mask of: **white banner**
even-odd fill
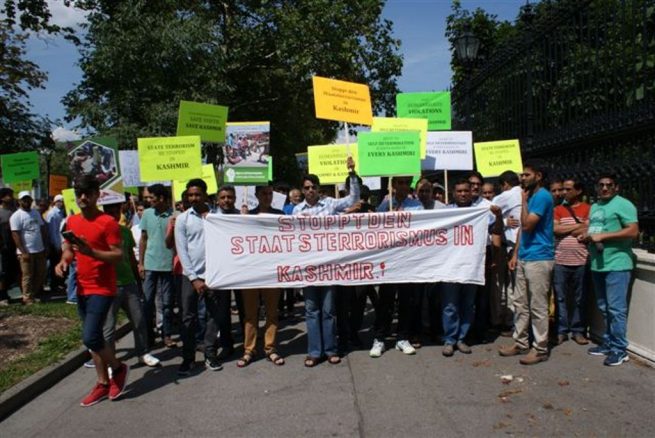
[[[206,271],[205,280],[210,288],[222,289],[275,288],[332,285],[355,285],[389,283],[419,283],[450,282],[484,284],[485,252],[489,220],[489,209],[477,207],[416,211],[402,211],[387,213],[355,214],[335,216],[208,215],[205,224]]]
[[[469,131],[436,131],[427,133],[426,153],[426,157],[421,163],[422,170],[473,170],[472,133]]]

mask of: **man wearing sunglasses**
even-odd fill
[[[630,201],[618,195],[619,187],[616,177],[610,174],[603,174],[597,179],[596,186],[598,201],[591,208],[588,232],[581,235],[578,240],[589,243],[592,275],[597,305],[605,321],[606,331],[603,337],[603,343],[588,350],[589,355],[607,356],[603,365],[616,366],[629,360],[626,350],[628,344],[626,336],[628,307],[627,306],[627,296],[631,273],[634,267],[633,256],[631,249],[632,241],[639,233],[636,207]]]
[[[308,354],[304,363],[306,367],[313,367],[320,361],[323,356],[327,356],[328,363],[337,364],[341,362],[337,349],[335,307],[335,288],[331,286],[316,287],[312,286],[304,289],[308,345]],[[316,175],[310,174],[303,177],[301,186],[305,200],[297,205],[293,211],[293,215],[318,216],[325,216],[338,214],[351,206],[360,199],[360,187],[354,169],[356,164],[350,156],[347,161],[347,168],[349,169],[350,191],[347,197],[339,199],[330,197],[320,198],[320,181]]]

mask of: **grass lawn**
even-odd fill
[[[30,306],[16,305],[0,308],[0,321],[6,321],[17,317],[29,324],[30,320],[48,323],[53,329],[50,335],[46,336],[29,346],[22,346],[17,348],[24,348],[27,354],[10,360],[0,368],[0,392],[4,391],[29,376],[61,359],[68,353],[81,346],[81,325],[76,306],[59,302],[38,303]],[[9,343],[16,334],[15,329],[9,325],[2,333]],[[3,352],[8,352],[3,342]],[[57,329],[57,325],[61,325],[62,329]]]

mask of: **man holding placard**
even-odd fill
[[[306,367],[315,367],[325,354],[330,364],[337,364],[341,362],[337,349],[334,287],[309,287],[304,289],[308,345],[308,354],[304,363]],[[310,174],[303,177],[302,188],[305,200],[297,205],[293,211],[293,215],[316,216],[324,216],[333,215],[343,211],[359,200],[360,196],[360,187],[356,177],[354,160],[350,156],[347,160],[351,190],[348,197],[338,199],[327,197],[320,199],[320,182],[318,176]]]

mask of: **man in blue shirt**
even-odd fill
[[[61,258],[62,249],[61,225],[65,217],[63,209],[63,196],[59,194],[54,197],[53,204],[49,211],[46,213],[45,220],[48,230],[49,244],[50,250],[49,255],[50,265],[49,270],[50,286],[51,292],[62,292],[65,288],[63,278],[59,277],[54,274],[54,268]]]
[[[204,342],[205,366],[214,372],[223,368],[217,356],[217,336],[219,328],[230,324],[224,320],[226,314],[221,310],[225,305],[225,300],[229,300],[229,291],[210,290],[205,282],[205,251],[204,222],[207,214],[216,212],[207,203],[207,184],[201,179],[192,179],[186,185],[187,197],[192,207],[177,217],[175,224],[175,245],[183,270],[182,299],[182,321],[183,361],[178,370],[178,375],[185,376],[190,374],[195,364],[196,329],[198,322],[198,297],[204,296],[207,313],[207,318]]]
[[[524,170],[521,176],[523,191],[521,218],[521,231],[516,272],[516,284],[514,292],[513,303],[515,315],[514,344],[500,349],[499,354],[503,356],[528,355],[520,360],[520,364],[531,365],[548,360],[548,296],[550,288],[554,263],[553,199],[549,191],[543,186],[546,175],[544,167],[538,163],[524,164]],[[532,349],[529,349],[529,338],[530,326],[534,337]]]

